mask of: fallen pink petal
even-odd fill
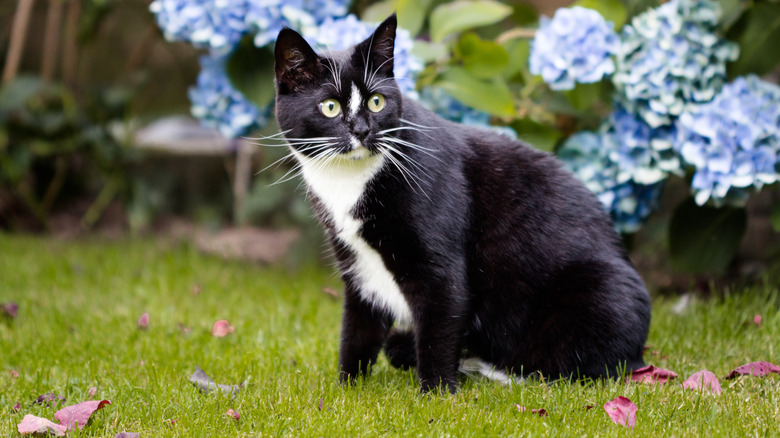
[[[114,438],[139,438],[139,433],[127,432],[121,432],[116,434]]]
[[[143,330],[147,329],[149,324],[149,313],[147,312],[141,315],[137,321],[137,325],[138,329]]]
[[[652,384],[656,383],[661,384],[665,384],[669,380],[676,378],[677,374],[673,371],[661,368],[658,368],[652,365],[649,365],[633,371],[631,375],[626,378],[626,383],[632,382],[647,383]]]
[[[21,405],[18,401],[12,408],[13,410],[18,412],[19,411],[21,410]]]
[[[721,394],[721,387],[715,374],[707,370],[702,370],[695,373],[685,380],[681,386],[686,389],[704,390],[708,390],[716,394]]]
[[[67,429],[66,427],[55,423],[47,419],[28,414],[24,416],[21,422],[16,426],[19,433],[24,435],[31,434],[47,434],[51,433],[55,436],[65,436]]]
[[[753,362],[740,366],[733,370],[731,372],[725,379],[732,379],[740,375],[747,375],[761,377],[766,376],[772,373],[780,374],[780,367],[769,362]]]
[[[323,406],[324,402],[324,399],[320,397],[318,405],[318,410],[321,411],[322,411]]]
[[[19,377],[19,373],[15,370],[11,370],[10,373],[12,378],[17,378]]]
[[[214,323],[212,331],[212,335],[218,337],[223,337],[229,334],[234,332],[234,327],[231,326],[227,320],[220,320]]]
[[[88,394],[90,398],[95,396],[96,392],[97,392],[97,388],[95,387],[91,387],[88,392]]]
[[[762,317],[760,314],[758,314],[754,316],[753,321],[753,322],[755,325],[761,327]]]
[[[236,420],[239,420],[240,418],[240,414],[236,411],[233,409],[228,409],[228,411],[226,413],[227,416],[231,417]]]
[[[534,414],[536,414],[541,417],[549,416],[548,415],[548,414],[544,408],[532,409],[530,409],[530,410],[525,407],[518,404],[516,406],[519,412],[525,412],[529,411]]]
[[[41,395],[34,400],[32,404],[44,404],[48,407],[52,405],[52,401],[55,406],[60,403],[67,400],[63,397],[54,393],[47,393],[42,395]]]
[[[8,303],[4,303],[0,304],[0,312],[3,317],[10,319],[16,319],[18,312],[18,305],[12,301]]]
[[[112,403],[108,400],[95,400],[93,401],[87,401],[74,405],[63,408],[55,413],[55,418],[69,430],[75,429],[77,423],[79,429],[82,429],[87,423],[93,413],[106,405]]]
[[[622,396],[620,396],[604,404],[604,408],[610,418],[614,423],[628,427],[634,427],[636,420],[636,414],[638,410],[637,405],[632,402],[627,398]]]

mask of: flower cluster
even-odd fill
[[[191,112],[205,126],[218,129],[223,136],[230,138],[235,138],[246,133],[255,127],[264,126],[267,122],[269,110],[267,109],[261,111],[256,105],[249,101],[238,91],[234,88],[226,74],[225,67],[226,57],[201,56],[200,61],[201,71],[198,76],[196,86],[191,88],[188,93],[191,103]]]
[[[254,42],[257,47],[262,47],[274,41],[282,28],[289,27],[297,30],[305,35],[317,32],[317,27],[327,20],[345,16],[348,10],[349,1],[341,0],[254,0],[248,2],[248,8],[246,16],[246,22],[254,33]]]
[[[693,166],[695,171],[691,185],[695,193],[695,201],[701,205],[710,200],[716,205],[726,203],[734,205],[744,205],[748,195],[748,187],[759,189],[765,184],[770,184],[779,180],[778,165],[780,149],[780,87],[763,81],[754,76],[740,77],[724,87],[711,103],[699,107],[688,113],[682,114],[678,121],[678,141],[676,147],[685,162]]]
[[[635,17],[630,24],[624,27],[620,49],[617,56],[617,70],[612,78],[624,106],[628,111],[638,114],[652,128],[672,124],[675,118],[699,104],[710,102],[719,91],[726,79],[726,61],[737,59],[738,51],[737,45],[719,38],[715,33],[720,13],[718,4],[710,0],[672,0]]]
[[[372,34],[377,26],[360,21],[354,14],[343,18],[327,18],[315,30],[302,33],[317,49],[342,50],[362,42]],[[417,97],[414,78],[418,72],[422,70],[423,64],[415,57],[411,53],[413,41],[408,31],[399,27],[396,32],[394,51],[394,74],[399,87],[403,93],[412,97]]]
[[[442,89],[437,87],[424,87],[420,94],[420,101],[424,106],[445,119],[466,125],[484,128],[492,130],[512,138],[517,138],[517,134],[512,128],[504,126],[494,126],[490,124],[490,115],[486,113],[467,106],[451,96]]]
[[[581,132],[569,138],[558,153],[566,167],[592,191],[602,203],[606,212],[611,216],[616,230],[623,233],[631,233],[637,231],[648,216],[657,206],[664,182],[656,182],[649,184],[641,184],[631,179],[625,179],[624,174],[618,162],[614,160],[614,155],[620,151],[620,141],[616,134],[607,130],[598,132]]]
[[[555,90],[565,90],[574,88],[575,82],[588,83],[598,82],[606,75],[612,74],[616,69],[611,56],[617,53],[620,42],[611,22],[607,23],[599,13],[594,10],[578,7],[558,9],[552,19],[541,17],[540,25],[532,44],[530,58],[530,73],[539,75]]]
[[[602,126],[601,131],[611,134],[607,139],[614,142],[609,158],[616,163],[619,169],[617,180],[622,183],[632,180],[640,184],[653,184],[665,179],[668,174],[678,171],[680,167],[680,161],[677,153],[674,148],[674,142],[675,128],[666,126],[654,128],[648,125],[644,120],[629,112],[616,103],[614,111]]]
[[[200,48],[205,48],[219,54],[225,54],[231,51],[248,28],[244,19],[247,14],[248,2],[243,0],[154,0],[150,5],[150,10],[155,14],[157,22],[168,40],[187,41]]]

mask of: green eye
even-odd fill
[[[330,118],[336,117],[341,111],[341,105],[337,100],[333,99],[327,99],[319,104],[320,111],[326,116]]]
[[[380,94],[373,94],[368,100],[368,106],[369,110],[376,113],[382,110],[385,106],[385,97]]]

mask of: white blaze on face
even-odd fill
[[[351,119],[355,117],[359,109],[360,105],[362,101],[362,96],[359,90],[353,81],[351,88],[351,93],[348,106],[349,108],[348,118]]]

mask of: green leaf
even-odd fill
[[[674,212],[669,227],[670,260],[673,268],[677,271],[687,273],[722,273],[734,257],[739,247],[747,226],[747,215],[745,209],[728,207],[697,206],[693,199],[688,199],[677,207]]]
[[[513,122],[511,126],[517,133],[520,139],[536,149],[549,152],[553,152],[558,142],[562,138],[562,133],[551,127],[537,122],[529,118],[525,118]]]
[[[479,79],[471,74],[465,69],[460,67],[453,67],[444,73],[434,84],[444,89],[455,98],[467,105],[494,115],[504,117],[510,117],[515,115],[513,98],[507,85],[503,80],[495,78],[490,80]]]
[[[441,43],[437,43],[416,39],[412,49],[412,55],[413,55],[424,63],[432,62],[438,60],[448,58],[449,52],[447,45]]]
[[[729,74],[733,77],[751,73],[762,75],[772,72],[780,63],[780,12],[780,3],[757,3],[746,12],[729,31],[727,38],[740,44],[740,55],[738,60],[730,65]]]
[[[614,24],[614,29],[617,30],[621,29],[627,19],[627,12],[626,8],[620,0],[578,0],[570,6],[578,6],[594,10],[598,12],[603,16],[605,20]]]
[[[526,39],[512,39],[505,42],[503,45],[509,56],[509,63],[504,73],[506,78],[511,79],[520,75],[522,82],[526,82],[527,78],[530,78],[528,59],[530,55],[530,41]]]
[[[270,48],[256,48],[250,38],[244,38],[231,55],[227,62],[226,69],[232,85],[249,100],[262,108],[270,104],[273,100],[275,95],[274,80],[274,57]]]
[[[10,82],[4,85],[0,89],[0,118],[5,113],[19,110],[26,106],[28,100],[46,87],[46,82],[37,77],[31,76],[19,76]]]
[[[453,2],[442,4],[435,8],[430,19],[430,32],[432,40],[436,42],[442,41],[447,36],[473,28],[497,23],[512,14],[512,8],[496,1],[491,0],[477,1],[458,0]]]
[[[724,29],[730,28],[739,18],[746,8],[748,2],[745,0],[716,0],[720,5],[722,13],[721,14],[720,23]]]
[[[370,5],[362,15],[363,21],[372,22],[381,22],[394,12],[397,14],[398,26],[409,31],[412,37],[416,36],[422,28],[429,8],[432,0],[386,0]]]
[[[780,233],[780,203],[775,203],[772,208],[771,213],[771,224],[774,231]]]
[[[463,65],[470,73],[479,78],[491,78],[499,75],[507,68],[509,61],[509,56],[506,50],[500,45],[494,42],[483,40],[473,32],[463,33],[457,45],[457,50],[462,59]]]
[[[515,25],[521,26],[534,24],[538,19],[538,13],[535,7],[527,3],[522,2],[518,2],[511,5],[513,9],[512,16],[512,20]]]

